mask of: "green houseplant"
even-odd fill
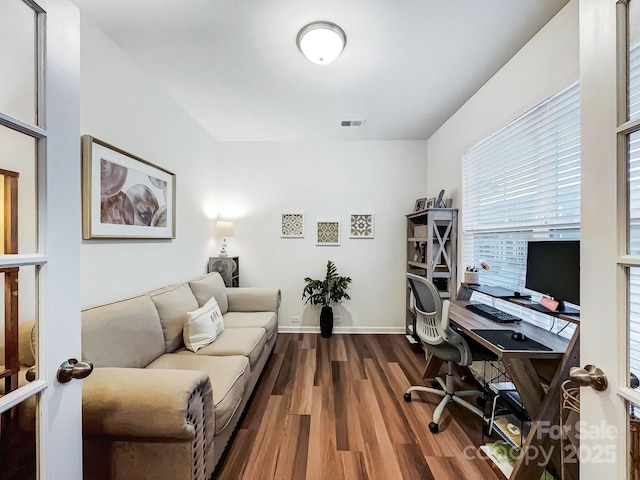
[[[350,297],[346,291],[351,281],[351,277],[342,276],[338,275],[337,268],[333,262],[329,260],[327,263],[326,277],[322,280],[313,279],[309,277],[304,277],[305,285],[302,296],[305,304],[309,303],[322,306],[320,317],[321,337],[326,338],[331,337],[333,326],[333,312],[332,305],[345,299],[349,301]]]

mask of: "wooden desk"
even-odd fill
[[[559,474],[562,470],[560,451],[560,439],[551,439],[547,433],[551,425],[559,425],[560,414],[561,384],[568,376],[570,367],[579,366],[579,321],[574,318],[562,318],[577,324],[576,330],[571,339],[567,340],[534,325],[524,322],[513,324],[499,324],[478,315],[465,308],[467,301],[451,301],[449,316],[453,327],[481,344],[500,358],[507,372],[520,395],[522,401],[532,420],[532,425],[521,451],[532,456],[544,452],[548,459],[548,452],[552,452],[550,460]],[[503,350],[473,332],[474,329],[505,329],[518,331],[552,349],[551,351]],[[517,461],[510,480],[539,480],[546,465],[540,465],[542,457],[532,458],[523,455]],[[424,375],[429,375],[442,364],[432,357]],[[577,478],[577,464],[574,472],[568,472],[565,468],[565,479]],[[549,384],[549,388],[545,393],[541,380]]]

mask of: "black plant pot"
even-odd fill
[[[331,337],[333,328],[333,311],[331,306],[323,306],[321,310],[320,319],[320,323],[321,335],[323,338],[327,338]]]

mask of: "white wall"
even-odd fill
[[[317,326],[317,313],[304,308],[301,299],[304,276],[322,278],[327,259],[335,261],[341,274],[353,277],[352,300],[344,304],[342,325],[355,331],[400,328],[404,325],[405,214],[412,210],[416,198],[435,195],[443,187],[459,208],[461,200],[461,157],[464,151],[553,93],[578,79],[578,21],[577,0],[572,1],[426,142],[322,142],[314,143],[246,142],[216,143],[109,39],[85,17],[82,23],[82,133],[93,135],[170,170],[177,174],[177,238],[173,241],[84,241],[82,247],[82,301],[85,306],[120,298],[204,273],[206,259],[220,250],[211,237],[211,224],[206,214],[236,221],[236,236],[229,240],[229,252],[241,256],[241,285],[281,287],[283,294],[280,323],[286,329],[293,314],[303,316],[302,326]],[[356,240],[347,238],[350,213],[374,213],[377,231],[374,240]],[[342,221],[342,245],[338,247],[315,246],[315,222],[324,219]],[[299,212],[306,215],[305,239],[280,239],[280,214]]]
[[[240,256],[241,286],[272,286],[281,288],[280,327],[286,330],[292,315],[302,315],[302,327],[318,326],[319,312],[304,306],[301,297],[305,277],[324,278],[327,260],[335,261],[339,274],[350,276],[353,281],[349,293],[353,299],[334,311],[343,318],[335,330],[362,331],[403,331],[405,314],[405,266],[406,228],[404,214],[412,211],[416,198],[426,196],[425,141],[400,142],[320,142],[316,143],[280,142],[224,142],[219,144],[220,157],[218,182],[221,216],[235,221],[235,237],[229,240],[229,253]],[[371,213],[375,215],[375,239],[348,239],[350,214]],[[315,227],[318,220],[341,221],[341,246],[315,246]],[[305,217],[305,238],[280,238],[281,213],[303,213]]]
[[[127,297],[156,287],[189,279],[205,272],[207,258],[215,251],[211,234],[211,223],[206,214],[216,216],[216,189],[221,180],[216,169],[216,141],[146,75],[130,58],[84,15],[81,20],[81,122],[82,134],[89,134],[175,173],[177,178],[176,239],[159,241],[139,240],[83,240],[81,255],[82,301],[83,307]]]
[[[229,240],[229,253],[241,255],[241,286],[274,286],[283,289],[280,323],[286,327],[292,314],[303,316],[303,326],[318,325],[318,313],[304,308],[301,299],[304,276],[323,277],[328,258],[336,262],[340,273],[353,277],[352,300],[335,312],[343,317],[342,325],[355,330],[384,331],[389,328],[404,331],[405,214],[412,210],[416,198],[426,196],[426,142],[238,143],[217,143],[145,74],[142,70],[90,20],[82,16],[81,35],[81,113],[82,131],[174,172],[177,176],[177,239],[169,241],[84,240],[82,247],[82,303],[84,307],[123,298],[164,285],[188,279],[205,272],[207,258],[219,252],[219,241],[212,236],[212,217],[235,220],[235,237]],[[325,219],[342,221],[342,245],[338,247],[319,247],[314,244],[315,221]],[[376,238],[369,240],[348,239],[348,222],[351,213],[374,213],[376,222]],[[306,235],[304,239],[280,239],[280,214],[289,212],[306,214]]]
[[[427,146],[427,189],[431,192],[443,188],[453,197],[455,205],[462,209],[462,175],[461,162],[464,152],[555,93],[579,80],[580,69],[578,0],[572,0],[528,42],[525,46],[428,139]],[[461,212],[459,218],[460,233],[458,246],[462,246],[462,227],[464,219]],[[458,269],[460,281],[464,270]],[[458,248],[460,262],[462,248]]]
[[[529,42],[466,103],[428,140],[427,149],[428,169],[427,190],[432,193],[444,187],[448,195],[454,198],[454,206],[462,207],[461,184],[462,180],[461,159],[464,152],[545,99],[578,80],[579,76],[579,33],[578,0],[572,0]],[[462,213],[459,218],[459,226],[462,227]],[[459,248],[460,256],[463,248]]]

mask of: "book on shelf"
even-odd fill
[[[511,443],[514,447],[518,448],[522,445],[523,439],[523,433],[525,438],[528,434],[530,427],[530,422],[519,420],[514,414],[506,414],[508,415],[499,416],[494,419],[493,426],[504,439]]]
[[[499,442],[494,443],[488,443],[480,447],[480,449],[498,468],[505,476],[506,478],[510,478],[515,466],[516,460],[519,455],[517,451],[507,444]],[[554,480],[554,477],[546,471],[541,474],[540,480]]]

